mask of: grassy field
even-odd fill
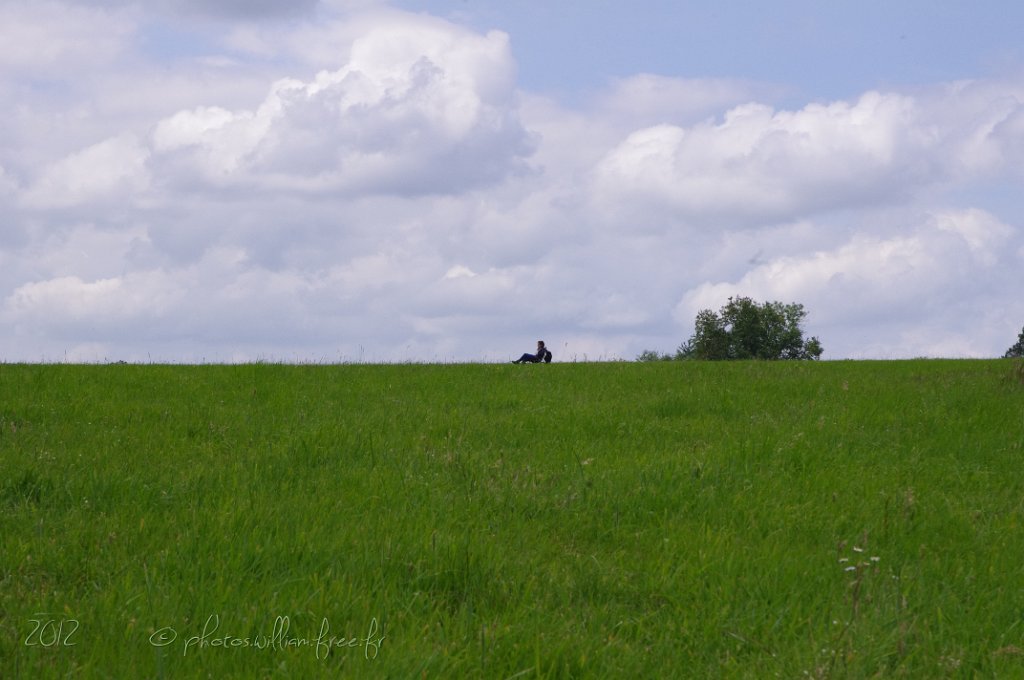
[[[375,677],[412,678],[727,677],[731,678],[1024,677],[1024,383],[1010,360],[789,363],[609,363],[603,364],[318,366],[0,365],[0,678]]]

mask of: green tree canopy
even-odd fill
[[[1008,349],[1004,355],[1004,358],[1024,357],[1024,329],[1022,329],[1016,343]]]
[[[802,304],[774,302],[758,303],[748,297],[731,297],[718,313],[709,309],[701,310],[696,317],[694,334],[680,349],[679,353],[686,358],[710,360],[761,359],[769,360],[788,359],[819,359],[824,350],[817,336],[804,340],[801,324],[807,314]]]

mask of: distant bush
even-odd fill
[[[684,342],[676,351],[674,355],[666,353],[660,353],[655,350],[651,350],[647,349],[642,352],[636,357],[636,361],[644,362],[661,361],[669,361],[686,359],[687,346]]]

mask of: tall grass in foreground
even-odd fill
[[[914,361],[910,362],[332,366],[0,366],[0,676],[5,678],[354,677],[435,678],[704,677],[1024,677],[1024,387],[1008,361]]]

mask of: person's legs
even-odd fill
[[[528,353],[524,353],[519,359],[512,363],[535,363],[537,360],[536,356],[532,355]]]

